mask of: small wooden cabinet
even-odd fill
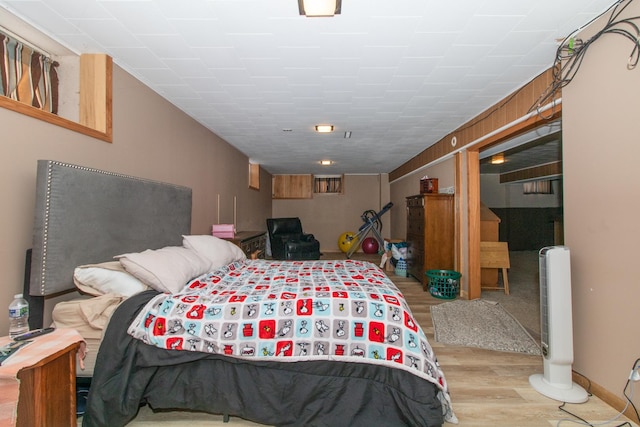
[[[454,200],[452,195],[446,194],[424,194],[407,197],[407,272],[423,284],[423,288],[427,290],[428,279],[425,274],[426,270],[437,269],[453,270],[454,266]]]
[[[256,257],[259,258],[264,258],[266,250],[266,231],[242,231],[237,233],[236,233],[234,238],[229,240],[241,248],[248,258]]]
[[[309,174],[303,175],[274,175],[272,179],[272,198],[277,199],[289,199],[312,198],[313,186],[313,176]]]
[[[481,207],[480,216],[481,220],[480,231],[481,242],[499,242],[499,230],[500,218],[483,203],[481,201]],[[498,268],[481,268],[481,284],[484,286],[496,286],[498,282]]]
[[[81,335],[73,329],[58,328],[51,333],[31,339],[27,344],[2,362],[0,369],[0,395],[4,403],[0,415],[0,425],[13,424],[13,412],[17,413],[15,425],[28,427],[41,426],[75,426],[77,422],[76,417],[76,356],[78,352],[84,358],[84,343]],[[10,343],[9,337],[0,337],[0,347]]]
[[[17,375],[20,382],[20,397],[18,403],[18,409],[17,426],[71,426],[76,424],[76,398],[75,379],[76,355],[80,343],[75,343],[62,350],[43,358],[40,362],[33,366],[21,370]]]

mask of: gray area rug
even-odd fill
[[[433,320],[435,340],[442,343],[456,345],[481,348],[499,351],[523,353],[537,355],[541,354],[540,348],[537,343],[519,322],[498,303],[481,300],[455,300],[431,307],[431,315]]]
[[[540,314],[539,303],[540,299],[538,265],[539,260],[538,251],[510,251],[510,258],[511,267],[508,272],[510,287],[510,295],[505,295],[503,291],[487,290],[482,291],[481,299],[500,303],[505,310],[511,314],[520,322],[536,341],[540,343]],[[501,276],[499,282],[502,286]]]

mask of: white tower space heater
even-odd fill
[[[587,401],[588,397],[587,392],[580,386],[572,382],[573,342],[570,255],[569,247],[561,246],[543,247],[539,252],[540,310],[541,318],[541,345],[542,349],[544,374],[535,374],[530,376],[529,381],[532,387],[541,394],[556,400],[569,403],[582,403]]]

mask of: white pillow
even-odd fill
[[[150,288],[130,274],[126,272],[120,263],[116,261],[105,262],[105,263],[86,265],[75,267],[73,279],[77,288],[84,293],[94,296],[100,296],[106,294],[114,294],[127,297],[149,289]]]
[[[196,252],[210,263],[210,271],[237,261],[246,259],[246,255],[240,247],[226,240],[210,235],[183,235],[183,246]]]
[[[147,250],[137,253],[130,253],[116,256],[126,271],[130,273],[143,282],[159,292],[178,293],[188,281],[209,271],[209,262],[193,251],[184,247],[171,246],[155,250]]]

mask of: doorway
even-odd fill
[[[557,121],[481,151],[479,155],[480,199],[485,219],[487,210],[498,220],[497,236],[481,236],[481,240],[496,240],[508,243],[509,249],[510,268],[508,274],[510,294],[506,296],[503,291],[483,289],[492,286],[493,279],[499,281],[492,287],[500,287],[504,280],[501,274],[483,269],[481,273],[482,289],[481,298],[498,302],[520,322],[535,338],[539,338],[540,325],[539,302],[538,252],[542,247],[563,244],[562,143],[561,122]]]

